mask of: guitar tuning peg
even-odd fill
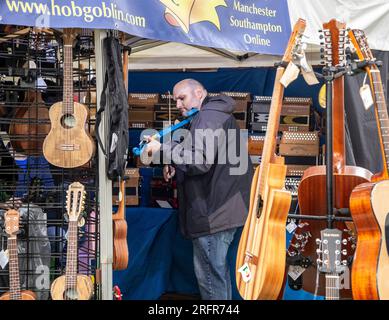
[[[321,244],[322,241],[321,240],[317,238],[316,240],[316,244],[319,244],[317,245]]]
[[[348,264],[348,261],[346,260],[342,260],[342,264],[345,266],[349,265]]]
[[[322,253],[322,250],[318,249],[316,249],[316,253],[318,254]]]
[[[347,250],[345,249],[342,250],[342,255],[347,255]]]
[[[342,242],[343,245],[347,245],[348,241],[347,239],[343,239]]]
[[[335,263],[336,266],[339,266],[340,265],[340,261],[338,260],[336,260]]]

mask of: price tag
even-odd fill
[[[242,276],[242,280],[247,283],[251,278],[251,272],[248,264],[246,262],[238,271],[240,272]]]
[[[297,226],[294,220],[292,220],[286,227],[287,231],[290,233],[292,233],[297,227]]]
[[[7,250],[6,251],[2,250],[0,252],[0,265],[3,270],[8,263],[9,261]]]
[[[280,82],[285,88],[296,79],[297,79],[298,76],[300,71],[298,67],[292,62],[289,62],[289,63],[281,79],[280,78]]]
[[[374,103],[374,102],[370,88],[370,86],[366,84],[364,84],[360,89],[360,95],[362,99],[365,109],[368,110]]]
[[[288,274],[294,281],[301,276],[301,275],[306,269],[298,265],[294,266],[290,265],[288,270]]]

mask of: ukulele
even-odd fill
[[[119,204],[117,212],[112,215],[113,223],[113,270],[123,270],[127,268],[128,264],[128,256],[127,233],[127,223],[125,217],[125,180],[122,179],[119,184]]]
[[[3,294],[0,298],[0,300],[36,300],[36,296],[34,292],[27,290],[22,290],[22,292],[20,288],[19,265],[18,257],[17,240],[17,234],[19,231],[19,222],[20,216],[18,211],[11,209],[4,213],[5,230],[8,235],[8,239],[9,267],[10,291]]]
[[[249,213],[240,238],[236,263],[236,282],[239,292],[243,299],[277,299],[283,286],[285,269],[285,245],[286,241],[285,226],[289,209],[291,204],[291,193],[283,189],[285,185],[286,169],[283,158],[275,155],[276,140],[283,98],[284,89],[280,82],[285,70],[284,66],[279,66],[277,70],[269,116],[262,156],[261,165],[256,168],[251,187]],[[302,52],[301,39],[306,25],[304,19],[299,19],[295,25],[291,35],[282,62],[291,62],[294,54]]]
[[[354,187],[364,182],[370,181],[372,175],[370,171],[360,167],[346,165],[345,146],[344,100],[344,77],[339,77],[333,81],[333,99],[332,103],[333,109],[333,198],[334,207],[337,209],[349,208],[349,201],[350,195]],[[326,165],[309,167],[304,173],[298,188],[298,201],[300,209],[300,213],[306,215],[312,215],[325,216],[327,212],[326,177]],[[329,22],[323,24],[326,62],[327,67],[343,65],[344,61],[345,51],[344,47],[346,35],[344,23],[340,23],[334,19]],[[311,240],[307,242],[304,251],[305,256],[313,260],[316,255],[315,239],[320,239],[320,231],[327,227],[327,220],[307,220],[301,219],[300,223],[309,223],[310,226]],[[310,268],[306,269],[303,274],[303,289],[314,294],[316,287],[317,266],[314,263]],[[343,237],[347,237],[347,234],[352,227],[352,223],[347,223],[340,221],[334,221],[333,227],[340,230],[344,233]],[[319,274],[319,279],[318,294],[323,296],[325,285],[323,276]],[[351,292],[350,288],[341,288],[340,293],[341,298],[351,297]],[[348,242],[346,251],[352,253],[351,242]]]
[[[86,275],[77,274],[78,257],[78,220],[83,217],[81,216],[84,206],[84,202],[85,194],[84,187],[80,182],[75,182],[70,184],[67,193],[67,210],[69,222],[67,237],[68,241],[67,251],[66,270],[65,274],[55,279],[51,286],[51,295],[53,300],[88,300],[92,297],[93,291],[93,284],[90,278]]]
[[[346,244],[347,240],[342,238],[342,231],[335,229],[327,229],[320,231],[321,238],[316,240],[319,246],[320,247],[316,250],[318,257],[316,261],[318,270],[325,275],[325,300],[340,300],[340,289],[345,285],[344,282],[349,280],[348,268],[347,266],[348,262],[345,260],[341,261],[341,256],[347,254],[346,249],[342,249],[342,244]]]
[[[73,101],[73,54],[72,47],[75,36],[74,29],[68,28],[64,30],[63,38],[64,44],[64,77],[63,100],[51,106],[49,113],[51,128],[43,143],[43,153],[48,162],[58,167],[67,168],[72,168],[81,166],[85,164],[91,159],[95,152],[95,145],[93,140],[85,128],[86,123],[89,111],[85,105]]]
[[[381,154],[383,165],[383,170],[372,177],[372,182],[359,185],[352,191],[350,199],[350,209],[357,233],[357,244],[352,269],[352,293],[354,299],[373,300],[381,299],[389,300],[389,283],[387,277],[389,273],[389,236],[388,232],[389,194],[389,120],[386,102],[380,72],[375,64],[364,67],[369,77],[374,101],[376,119],[379,135]],[[349,30],[349,36],[360,60],[373,63],[375,60],[362,30]]]

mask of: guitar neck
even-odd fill
[[[384,179],[388,179],[389,177],[388,169],[389,165],[389,122],[387,106],[382,83],[381,77],[379,69],[375,66],[367,67],[367,71],[369,75],[371,87],[372,88],[375,104],[375,109],[377,125],[379,132],[383,166],[382,177]]]
[[[117,212],[113,215],[113,220],[123,220],[125,217],[125,180],[121,179],[119,183],[119,198],[120,200]]]
[[[263,194],[265,185],[266,173],[268,164],[274,162],[276,144],[281,112],[284,93],[284,88],[280,82],[285,70],[283,67],[278,67],[277,70],[275,82],[270,109],[265,139],[263,149],[259,174],[259,191],[262,196]]]
[[[334,273],[326,273],[325,277],[326,279],[326,294],[325,299],[328,300],[339,300],[339,298],[340,278],[338,274]]]
[[[20,300],[21,298],[20,282],[19,267],[18,256],[17,245],[17,241],[16,237],[9,237],[8,240],[9,263],[9,268],[10,290],[10,296],[11,300]]]
[[[344,168],[346,161],[345,137],[344,108],[344,77],[337,78],[333,82],[333,134],[333,154],[334,158],[333,161],[333,166],[336,168]]]
[[[77,284],[77,263],[78,249],[77,245],[78,241],[78,230],[77,221],[69,221],[68,231],[67,259],[66,266],[65,285],[67,289],[75,288]]]
[[[73,59],[72,44],[65,44],[64,49],[63,76],[63,114],[74,114],[73,97]]]

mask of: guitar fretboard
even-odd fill
[[[18,258],[17,245],[17,241],[16,237],[9,237],[8,240],[9,263],[9,268],[10,290],[10,299],[13,300],[20,300],[21,298],[20,284],[19,267]]]
[[[383,88],[380,72],[376,66],[372,66],[370,70],[371,78],[371,85],[373,89],[376,107],[377,119],[379,123],[379,128],[382,139],[383,148],[384,152],[383,156],[383,160],[385,167],[385,173],[386,175],[388,170],[389,164],[389,121],[386,101]]]
[[[77,261],[78,249],[77,245],[78,237],[77,221],[69,221],[68,233],[67,237],[67,253],[66,270],[65,283],[66,289],[76,288],[77,284]]]
[[[338,274],[330,273],[325,275],[326,279],[326,297],[325,295],[326,300],[339,300],[339,294],[340,282],[340,278]]]
[[[72,45],[64,45],[64,53],[63,74],[64,72],[63,79],[64,83],[63,84],[63,114],[73,114],[74,109],[73,102],[73,68]]]

